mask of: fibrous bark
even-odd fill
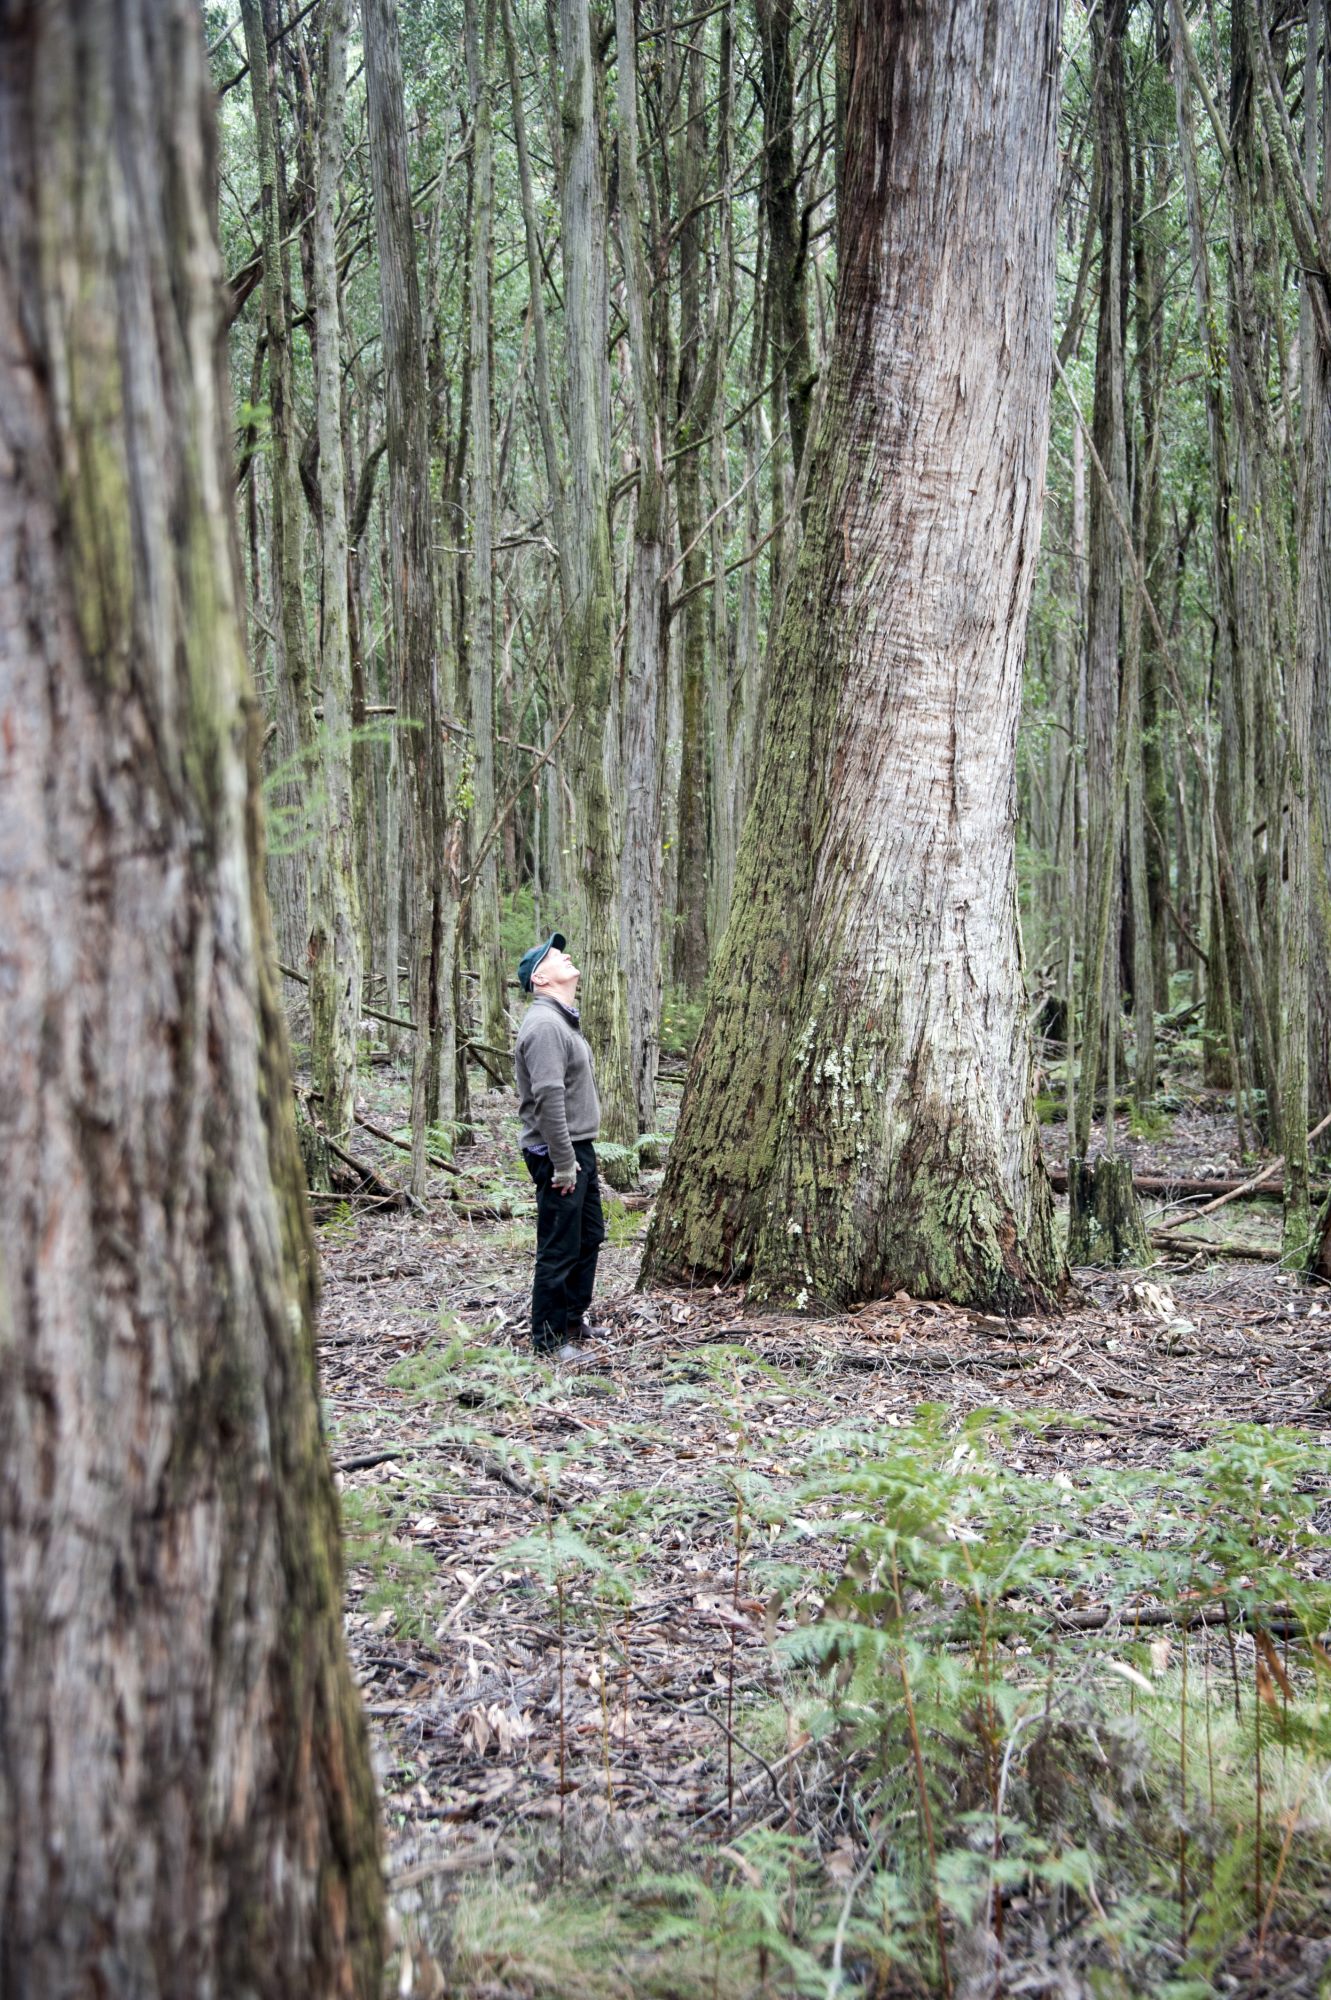
[[[739,859],[731,922],[720,955],[644,1264],[648,1276],[750,1277],[762,1290],[839,1303],[896,1289],[1020,1307],[1051,1298],[1063,1280],[1032,1108],[1015,890],[1015,738],[1024,637],[1043,498],[1052,288],[1057,9],[1049,0],[927,0],[918,7],[854,7],[848,25],[850,70],[837,327],[824,425],[812,472],[809,526],[776,646],[764,760]]]
[[[0,928],[0,1763],[0,1991],[50,2000],[378,1994],[383,1911],[368,1746],[343,1647],[337,1502],[319,1428],[313,1325],[316,1280],[263,876],[256,705],[244,656],[224,433],[231,399],[219,346],[222,274],[213,227],[212,120],[198,13],[189,0],[50,0],[0,44]]]

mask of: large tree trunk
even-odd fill
[[[304,1202],[263,877],[255,702],[243,653],[224,435],[231,400],[218,344],[222,273],[212,225],[212,121],[197,11],[190,0],[49,0],[0,51],[0,982],[0,1816],[0,1991],[27,1996],[374,1995],[379,1991],[382,1919],[373,1789],[363,1722],[343,1653],[337,1504],[319,1427],[313,1331],[315,1255]]]
[[[739,859],[734,901],[646,1255],[649,1275],[748,1276],[767,1292],[839,1303],[895,1289],[1016,1307],[1050,1299],[1063,1280],[1032,1106],[1015,888],[1015,742],[1026,618],[1040,532],[1048,403],[1058,42],[1054,0],[925,0],[923,5],[854,8],[848,26],[850,67],[837,332],[805,541],[775,652],[764,760]]]

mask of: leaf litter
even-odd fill
[[[506,1097],[491,1092],[476,1101],[476,1142],[457,1155],[494,1219],[456,1213],[441,1174],[425,1214],[340,1208],[322,1229],[321,1385],[347,1530],[347,1634],[376,1747],[390,1882],[409,1937],[465,1882],[511,1867],[564,1879],[586,1870],[625,1874],[662,1852],[741,1854],[736,1838],[774,1828],[800,1838],[839,1897],[872,1859],[847,1803],[858,1769],[834,1739],[814,1742],[799,1724],[776,1647],[820,1616],[838,1554],[798,1492],[808,1473],[807,1439],[843,1428],[905,1429],[922,1405],[943,1407],[952,1428],[1000,1406],[1023,1419],[1001,1448],[1015,1469],[1070,1487],[1097,1466],[1147,1471],[1202,1446],[1224,1424],[1297,1427],[1319,1459],[1331,1440],[1327,1390],[1331,1303],[1264,1265],[1213,1264],[1187,1246],[1148,1272],[1078,1272],[1079,1298],[1055,1319],[1016,1321],[900,1295],[836,1316],[749,1309],[737,1290],[634,1291],[645,1212],[606,1193],[610,1227],[593,1314],[602,1331],[570,1369],[535,1364],[523,1349],[534,1228]],[[1316,1992],[1324,1955],[1299,1938],[1284,1953],[1271,1938],[1229,1991]],[[1176,1640],[1160,1634],[1145,1660],[1108,1662],[1128,1687],[1169,1670]],[[1230,1165],[1217,1133],[1192,1133],[1183,1165]],[[400,1086],[377,1072],[371,1110],[392,1125],[401,1117]],[[1261,1652],[1253,1662],[1264,1699],[1280,1682]],[[385,1147],[375,1166],[400,1179],[402,1163]],[[1203,1637],[1224,1667],[1230,1634]],[[764,1574],[764,1549],[780,1540],[782,1560]],[[1331,1578],[1326,1552],[1307,1558],[1312,1572]],[[1099,1615],[1069,1601],[1070,1621]]]

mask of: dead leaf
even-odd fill
[[[1273,1679],[1287,1700],[1292,1698],[1293,1691],[1283,1662],[1268,1633],[1260,1627],[1254,1630],[1255,1643]]]
[[[732,1846],[723,1845],[717,1851],[728,1859],[751,1887],[756,1890],[761,1890],[763,1886],[762,1874],[748,1858]]]
[[[1105,1663],[1108,1669],[1144,1692],[1152,1695],[1156,1692],[1150,1681],[1136,1668],[1127,1662],[1116,1660],[1110,1660]]]

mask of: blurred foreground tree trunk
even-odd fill
[[[219,349],[222,276],[213,227],[212,120],[197,9],[187,0],[47,0],[0,50],[0,786],[0,1542],[0,1991],[49,1999],[378,1994],[382,1951],[381,1890],[368,1745],[343,1649],[337,1504],[319,1427],[313,1330],[315,1277],[263,877],[257,758],[260,722],[244,658],[224,433],[230,398]]]
[[[841,205],[838,321],[824,423],[812,468],[807,530],[774,650],[764,759],[739,855],[733,904],[644,1261],[647,1276],[748,1277],[764,1292],[839,1304],[897,1289],[1018,1308],[1051,1300],[1064,1280],[1033,1110],[1014,876],[1015,743],[1025,631],[1042,511],[1049,388],[1058,50],[1057,0],[922,0],[922,4],[847,7],[849,89]]]

